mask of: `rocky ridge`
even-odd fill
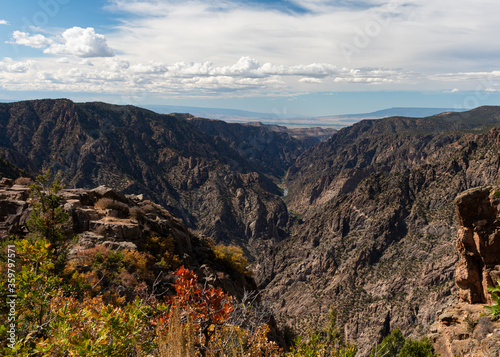
[[[148,238],[154,236],[163,241],[171,241],[177,262],[194,271],[200,279],[214,286],[221,287],[233,296],[242,297],[245,291],[251,291],[256,289],[255,283],[251,277],[243,275],[217,261],[213,249],[214,241],[202,235],[195,235],[186,228],[180,219],[176,218],[162,207],[138,195],[125,195],[104,185],[93,189],[64,189],[59,193],[63,198],[63,210],[70,214],[73,230],[77,238],[70,251],[69,259],[75,259],[80,251],[102,246],[112,250],[147,251]],[[21,237],[28,233],[26,223],[31,211],[28,185],[14,185],[12,180],[3,178],[0,182],[0,238],[5,238],[13,235]],[[168,271],[155,265],[149,267],[160,279],[156,282],[159,288],[167,289],[174,279]],[[106,198],[108,203],[112,202],[111,207],[101,207],[98,202]]]

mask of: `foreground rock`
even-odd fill
[[[438,314],[435,322],[431,325],[429,338],[434,344],[435,352],[440,354],[441,357],[453,357],[457,356],[466,357],[500,357],[500,323],[492,321],[491,317],[485,314],[484,304],[477,304],[473,305],[465,303],[460,303],[455,305],[448,307]]]
[[[450,305],[438,313],[436,321],[431,327],[429,337],[434,343],[437,352],[443,357],[496,357],[500,356],[500,322],[493,321],[485,308],[485,303],[492,304],[491,293],[486,290],[495,284],[500,277],[500,236],[499,232],[500,218],[500,186],[484,186],[471,189],[462,193],[455,198],[458,225],[456,245],[459,257],[456,267],[455,278],[459,303]]]
[[[126,196],[115,190],[102,186],[92,190],[80,189],[67,189],[60,192],[63,199],[63,208],[71,217],[73,232],[77,235],[77,239],[70,252],[70,259],[77,256],[80,251],[96,247],[98,245],[114,250],[145,250],[151,248],[147,245],[153,236],[158,243],[173,244],[173,253],[181,264],[194,271],[202,279],[214,286],[221,287],[227,292],[240,298],[246,291],[256,290],[256,285],[251,277],[240,274],[216,259],[213,249],[213,241],[203,235],[195,235],[186,228],[182,222],[162,207],[148,200],[143,200],[141,196],[131,195]],[[13,235],[22,236],[28,233],[26,222],[31,212],[28,185],[12,185],[12,182],[4,182],[0,187],[0,236],[4,239]],[[157,275],[163,270],[156,266],[147,267]],[[167,286],[171,278],[163,273]]]
[[[457,247],[459,255],[459,260],[457,264],[455,277],[458,290],[459,300],[469,303],[493,303],[487,288],[494,285],[500,277],[500,187],[487,186],[469,190],[460,195],[456,199],[458,222],[458,228]]]

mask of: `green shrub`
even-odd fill
[[[398,328],[397,328],[392,331],[392,333],[384,338],[382,342],[372,349],[370,356],[371,357],[385,356],[386,357],[397,357],[403,346],[405,342],[404,336]]]
[[[322,331],[316,331],[310,335],[307,341],[300,336],[295,339],[294,344],[290,352],[286,354],[286,357],[321,357],[325,356],[334,357],[355,357],[357,351],[357,347],[349,341],[345,340],[337,325],[337,313],[331,308],[330,308],[327,327]]]
[[[493,300],[494,301],[492,305],[486,306],[484,308],[488,309],[495,319],[499,319],[500,317],[500,279],[498,279],[497,282],[496,286],[492,287],[488,287],[488,292],[492,292],[491,296]]]
[[[406,340],[404,345],[400,352],[399,357],[434,357],[434,349],[432,343],[425,337],[419,341],[408,339]]]
[[[372,349],[369,357],[382,357],[380,356],[389,357],[434,357],[434,349],[431,342],[425,337],[420,340],[405,339],[400,330],[397,328],[392,331],[392,333],[384,338],[382,342]]]

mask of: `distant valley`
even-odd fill
[[[261,122],[265,124],[286,126],[290,128],[295,127],[323,127],[340,128],[351,125],[364,119],[377,119],[394,116],[400,116],[420,118],[438,114],[445,112],[460,112],[465,110],[454,108],[418,108],[406,107],[385,109],[367,113],[335,115],[315,117],[311,117],[296,115],[289,115],[281,113],[266,113],[220,108],[208,108],[184,106],[164,105],[144,105],[143,107],[154,111],[161,114],[180,113],[188,113],[199,117],[222,120],[236,123]]]

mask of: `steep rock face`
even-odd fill
[[[469,112],[444,114],[421,119],[397,117],[378,120],[366,120],[341,130],[329,140],[310,149],[298,158],[288,171],[286,179],[291,194],[287,202],[291,209],[304,213],[337,195],[352,191],[362,179],[374,172],[399,172],[412,167],[416,164],[435,161],[438,152],[466,135],[486,126],[492,126],[500,124],[500,112],[497,107],[482,107]],[[468,142],[464,141],[456,147],[457,160],[450,162],[450,173],[458,173],[470,163],[460,161],[466,153],[462,152]],[[485,168],[485,175],[494,169]],[[474,140],[474,136],[469,136],[470,140]]]
[[[459,195],[456,199],[458,223],[457,247],[459,256],[459,260],[456,267],[455,279],[457,284],[458,296],[461,301],[469,303],[493,303],[487,288],[494,285],[500,277],[500,221],[499,217],[500,197],[499,187],[486,186],[469,190]]]
[[[187,121],[188,115],[161,115],[132,106],[116,106],[103,103],[74,103],[68,100],[42,100],[0,104],[0,154],[18,166],[36,174],[44,167],[54,171],[60,170],[68,187],[91,187],[106,185],[128,193],[142,192],[148,198],[162,204],[192,228],[197,228],[219,241],[232,242],[248,247],[250,254],[257,249],[247,245],[248,241],[257,238],[267,241],[280,241],[288,221],[288,211],[279,196],[281,191],[273,182],[272,174],[265,176],[265,165],[245,156],[225,140],[205,133]],[[296,147],[292,151],[301,149],[297,141],[282,134],[282,144],[277,144],[285,159],[289,156],[285,143],[295,143]],[[284,164],[277,165],[282,170]]]
[[[265,175],[270,175],[276,177],[282,177],[288,168],[297,158],[303,151],[305,146],[301,141],[292,137],[286,132],[281,132],[277,131],[271,126],[254,126],[229,123],[218,120],[210,120],[198,118],[188,118],[189,122],[203,132],[225,142],[233,149],[240,153],[248,162],[248,163],[255,171]]]
[[[459,259],[456,266],[455,278],[459,303],[451,305],[438,313],[436,320],[431,326],[429,338],[433,341],[437,353],[444,357],[462,356],[467,357],[483,357],[500,356],[500,323],[493,320],[484,308],[486,303],[492,304],[491,293],[487,292],[487,287],[495,284],[500,275],[500,255],[499,216],[500,192],[498,186],[481,186],[466,191],[458,195],[455,200],[457,217],[458,231],[456,243]]]
[[[457,258],[454,243],[457,231],[453,200],[459,193],[469,188],[494,182],[500,171],[500,130],[470,130],[476,126],[498,122],[499,115],[491,108],[486,108],[468,120],[464,117],[444,116],[428,119],[393,118],[364,122],[342,130],[327,142],[306,151],[288,171],[286,182],[289,189],[287,203],[300,223],[293,227],[291,236],[275,246],[275,258],[255,265],[269,298],[274,301],[282,319],[296,324],[299,329],[317,325],[330,305],[337,309],[346,327],[346,335],[357,343],[362,357],[393,328],[398,327],[407,335],[420,336],[427,332],[438,310],[454,302],[454,268]]]

